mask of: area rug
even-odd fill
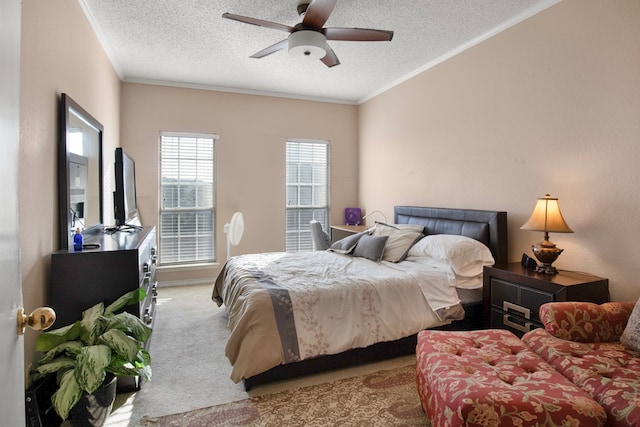
[[[274,393],[187,412],[154,418],[146,416],[141,419],[142,426],[151,427],[259,426],[263,427],[280,426],[430,426],[429,422],[421,407],[416,388],[415,366],[407,366],[360,376],[342,379],[327,383]]]

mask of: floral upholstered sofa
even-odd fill
[[[640,426],[640,302],[632,303],[608,303],[600,305],[578,302],[554,302],[542,306],[539,314],[546,329],[536,329],[519,338],[505,330],[457,331],[423,331],[418,335],[417,356],[417,385],[422,405],[434,427],[443,426]]]
[[[640,426],[640,302],[634,307],[634,303],[613,302],[600,305],[583,302],[556,302],[543,305],[540,309],[540,317],[546,329],[536,329],[524,335],[522,341],[565,377],[584,391],[604,408],[607,414],[607,426]]]

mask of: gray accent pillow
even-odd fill
[[[409,228],[399,228],[387,224],[377,223],[372,233],[373,236],[389,236],[383,255],[383,260],[397,263],[406,259],[408,253],[412,246],[424,236],[421,231]]]
[[[346,237],[335,242],[330,246],[329,251],[331,251],[343,254],[348,254],[352,252],[360,240],[363,236],[368,235],[367,231],[355,234]]]
[[[633,309],[628,321],[627,325],[620,338],[620,342],[627,347],[631,348],[635,351],[640,352],[640,299],[639,299]]]
[[[353,252],[353,256],[366,258],[376,262],[380,262],[384,251],[385,245],[388,239],[388,236],[376,236],[364,235],[359,240]]]
[[[420,232],[417,232],[409,230],[400,230],[390,236],[387,242],[383,256],[384,260],[396,263],[405,260],[411,247],[417,242],[426,236]]]

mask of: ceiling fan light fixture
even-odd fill
[[[288,51],[290,56],[316,59],[322,59],[326,54],[326,37],[320,32],[309,30],[301,30],[290,34],[288,41]]]

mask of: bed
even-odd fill
[[[500,211],[395,206],[393,225],[377,224],[372,232],[355,235],[334,244],[331,250],[299,253],[271,253],[242,255],[230,258],[216,278],[212,298],[219,305],[225,304],[231,333],[225,352],[233,367],[231,377],[236,382],[243,381],[246,389],[262,383],[409,354],[415,351],[417,332],[424,329],[470,330],[483,327],[481,278],[477,273],[485,265],[507,262],[507,213]],[[451,246],[456,248],[454,256],[448,252]]]

